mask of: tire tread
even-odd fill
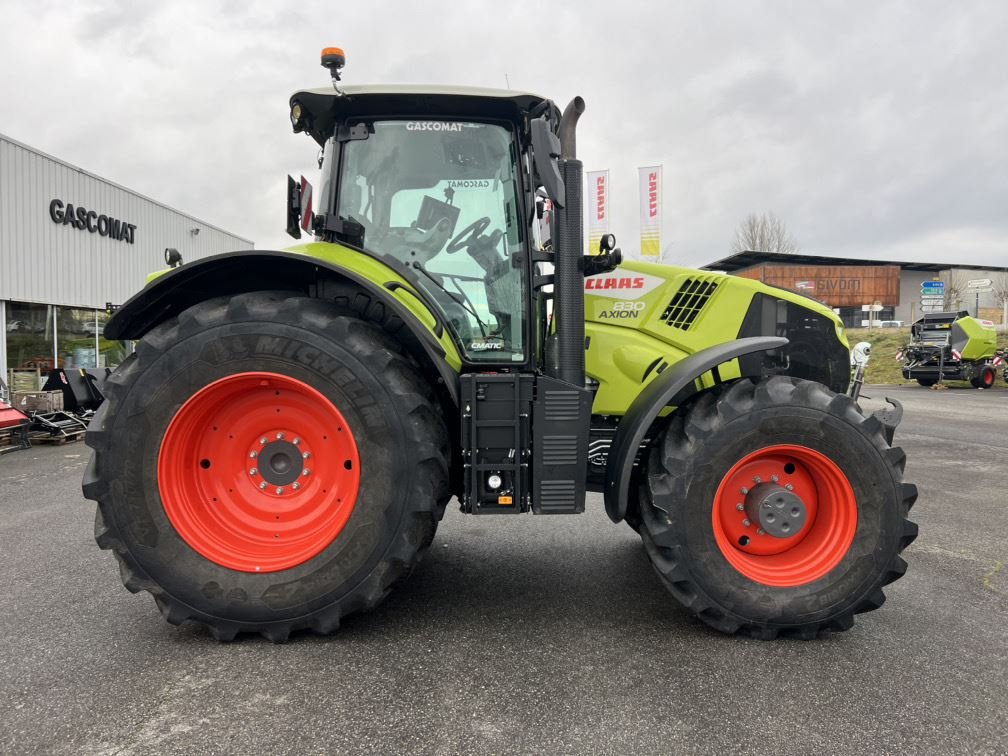
[[[816,408],[855,426],[874,444],[894,480],[901,481],[907,457],[901,448],[889,446],[882,423],[872,416],[863,415],[856,403],[846,395],[836,394],[821,384],[779,375],[757,383],[747,378],[712,390],[672,416],[658,443],[647,458],[647,474],[639,499],[641,508],[640,531],[648,555],[661,580],[676,599],[694,615],[712,627],[729,634],[738,633],[761,639],[770,639],[781,635],[800,638],[812,638],[827,630],[846,630],[854,625],[854,614],[875,610],[886,600],[881,587],[901,577],[908,565],[899,555],[917,536],[917,525],[905,517],[917,497],[916,485],[899,483],[903,521],[898,550],[891,555],[875,586],[846,611],[821,621],[792,625],[745,620],[719,604],[694,581],[678,550],[667,513],[655,503],[654,491],[661,490],[673,502],[686,500],[685,476],[679,473],[695,464],[698,440],[708,433],[719,429],[732,420],[756,410],[795,403]]]

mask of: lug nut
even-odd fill
[[[758,528],[757,531],[757,535],[765,535],[765,531],[761,528]]]
[[[746,495],[749,493],[749,489],[745,487],[741,487],[740,491],[742,495]]]
[[[758,484],[762,482],[761,477],[757,475],[753,477],[753,481]]]
[[[267,444],[268,440],[266,439],[268,438],[262,437],[259,442],[262,446],[263,445]]]
[[[308,452],[303,452],[302,454],[302,458],[306,460],[310,458],[311,456],[312,455]]]
[[[779,476],[775,474],[771,476],[771,481],[775,483],[779,482]]]
[[[295,446],[299,446],[301,443],[301,439],[299,438],[295,438],[294,440],[293,438],[293,443]]]
[[[250,452],[249,457],[253,459],[257,457],[257,452],[253,450],[253,451]]]
[[[740,503],[736,505],[736,509],[739,511],[743,511],[744,509],[744,504]]]
[[[278,432],[275,437],[279,440],[283,440],[284,439],[284,435],[282,432]]]
[[[307,476],[310,475],[310,469],[305,468],[302,473],[303,476]]]
[[[744,519],[743,521],[743,525],[746,527],[748,527],[751,525],[751,521],[748,519]]]
[[[275,493],[278,495],[279,495],[283,494],[284,490],[282,487],[278,487],[275,489]]]
[[[791,491],[793,490],[793,485],[789,483],[785,486],[786,490]]]
[[[300,489],[300,485],[298,482],[294,482],[292,485],[292,489],[294,490],[298,490]]]
[[[261,483],[260,483],[259,487],[262,491],[263,490],[267,487],[267,483],[265,481]]]
[[[255,468],[251,468],[249,471],[250,476],[255,476],[257,473],[257,469]]]

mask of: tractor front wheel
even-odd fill
[[[281,642],[294,630],[332,631],[347,613],[375,607],[413,566],[430,543],[448,493],[449,433],[419,369],[385,332],[322,301],[282,293],[260,292],[202,302],[151,330],[108,382],[107,397],[85,437],[94,451],[84,479],[84,495],[97,501],[96,541],[116,555],[125,587],[150,592],[169,623],[204,622],[221,640],[252,631]]]
[[[676,413],[648,457],[647,475],[641,486],[641,535],[654,568],[670,592],[701,620],[721,631],[770,638],[783,634],[811,638],[823,630],[845,630],[852,626],[854,614],[878,608],[884,601],[883,586],[902,576],[907,565],[898,554],[916,537],[917,526],[905,518],[916,497],[916,487],[902,482],[905,454],[887,443],[880,420],[864,416],[854,402],[820,384],[786,377],[775,377],[757,384],[747,379],[707,393]]]

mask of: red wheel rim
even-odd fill
[[[755,582],[778,587],[793,587],[816,581],[838,565],[847,553],[853,541],[857,524],[857,502],[849,480],[835,463],[820,452],[799,445],[774,445],[751,453],[737,462],[724,477],[716,493],[712,513],[713,531],[719,549],[734,569]],[[793,536],[782,538],[763,533],[745,506],[748,492],[762,483],[771,483],[799,497],[807,510],[804,526]]]
[[[995,372],[992,370],[985,370],[982,377],[982,381],[985,388],[989,388],[994,385],[995,376]]]
[[[182,539],[205,558],[227,568],[247,572],[272,572],[292,568],[318,555],[339,535],[353,511],[360,484],[360,461],[353,434],[343,415],[325,396],[307,384],[287,376],[263,372],[248,372],[225,377],[199,390],[183,404],[167,427],[158,456],[158,486],[166,515]]]

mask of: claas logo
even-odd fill
[[[643,277],[616,277],[598,278],[594,277],[586,279],[585,284],[585,290],[596,290],[629,289],[644,289],[645,281]]]

